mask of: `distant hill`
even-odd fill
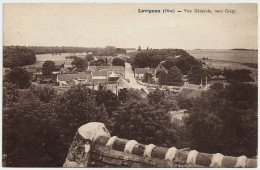
[[[235,48],[230,50],[236,50],[249,51],[258,51],[258,49],[249,49],[239,48]]]

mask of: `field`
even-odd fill
[[[201,60],[204,61],[208,66],[209,67],[219,69],[225,69],[223,68],[235,70],[236,69],[248,69],[252,71],[253,73],[257,73],[257,68],[255,67],[249,67],[252,65],[247,65],[244,63],[234,62],[230,61],[216,60]]]
[[[187,50],[187,52],[197,59],[201,59],[205,58],[206,59],[219,60],[236,62],[245,63],[258,63],[258,51],[254,50]]]

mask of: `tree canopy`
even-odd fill
[[[146,72],[145,71],[144,76],[143,82],[151,83],[152,81],[152,77],[154,76],[150,73]]]
[[[3,50],[3,66],[9,68],[13,68],[17,66],[22,66],[34,64],[36,60],[35,53],[31,50],[27,48],[8,47],[7,47],[4,47]]]
[[[191,147],[202,152],[213,153],[223,153],[221,154],[236,156],[245,155],[249,157],[255,156],[257,152],[257,87],[249,84],[236,83],[226,86],[225,88],[219,84],[212,86],[210,90],[202,95],[202,97],[196,99],[193,104],[190,114],[186,122],[191,131]]]
[[[202,66],[200,62],[190,55],[185,53],[183,54],[177,54],[179,55],[175,57],[169,56],[171,57],[167,57],[166,61],[163,64],[165,68],[169,70],[174,66],[175,66],[181,70],[182,74],[186,74],[190,71],[192,67],[196,67],[194,66],[200,67]]]
[[[181,49],[163,49],[159,50],[154,50],[142,51],[136,54],[136,55],[131,63],[133,68],[142,68],[149,67],[153,68],[157,67],[160,62],[162,62],[164,67],[169,70],[174,66],[175,66],[181,70],[182,74],[187,74],[189,70],[190,72],[191,67],[196,65],[200,65],[202,64],[198,61],[188,53],[185,51]]]
[[[31,85],[30,80],[31,80],[31,76],[29,72],[24,69],[20,67],[16,67],[12,69],[4,76],[4,82],[8,82],[16,85],[20,88],[27,88]]]
[[[47,62],[46,60],[42,66],[42,74],[45,75],[51,75],[54,70],[55,70],[55,63],[52,61],[48,60]]]
[[[203,68],[199,66],[193,66],[192,68],[191,66],[191,70],[188,73],[188,82],[196,84],[200,84],[201,82],[202,81],[206,79],[207,73],[204,69],[203,71]]]
[[[66,46],[58,47],[36,46],[4,46],[4,48],[17,48],[22,49],[26,48],[31,50],[32,51],[36,54],[47,54],[51,53],[51,54],[70,53],[81,53],[85,52],[87,53],[91,52],[93,55],[98,56],[116,56],[119,54],[124,54],[126,53],[126,49],[122,48],[117,48],[112,46],[108,46],[104,48],[100,48],[96,47],[97,48],[78,47],[72,47]]]
[[[166,71],[161,70],[157,72],[156,75],[158,78],[158,80],[159,84],[163,85],[167,83],[167,75]]]
[[[88,64],[86,60],[87,59],[85,59],[79,57],[75,57],[71,64],[76,66],[77,69],[85,69],[86,68]]]
[[[180,69],[179,69],[175,66],[174,66],[168,71],[166,79],[167,83],[173,85],[171,84],[176,85],[182,85],[183,81],[182,80],[182,74]]]
[[[4,82],[3,93],[3,154],[6,155],[6,165],[14,167],[55,167],[62,166],[66,157],[67,153],[76,131],[82,125],[92,121],[104,123],[112,135],[122,138],[132,139],[144,144],[148,144],[152,143],[158,146],[196,149],[200,152],[211,153],[221,153],[225,155],[236,156],[245,155],[249,157],[255,156],[257,152],[257,86],[243,83],[236,83],[224,86],[221,84],[212,85],[208,91],[202,94],[201,98],[184,100],[169,92],[157,90],[151,92],[146,98],[140,90],[130,89],[121,89],[117,98],[111,91],[97,91],[91,90],[83,85],[74,86],[63,93],[59,94],[51,87],[42,87],[32,86],[27,89],[19,89],[18,84],[15,85],[8,82]],[[174,111],[181,109],[188,109],[189,116],[185,120],[185,124],[183,125],[172,119],[169,111]]]
[[[246,82],[250,82],[255,80],[249,75],[252,73],[250,70],[244,69],[236,70],[224,69],[223,71],[223,75],[225,76],[228,81],[233,82],[231,81]]]
[[[107,58],[106,60],[102,59],[98,59],[97,61],[91,61],[90,64],[92,66],[108,66],[109,64],[107,62]]]
[[[134,139],[141,143],[148,144],[152,143],[157,145],[166,146],[171,146],[177,141],[177,137],[175,135],[175,131],[171,128],[172,126],[170,119],[170,114],[166,110],[162,109],[156,109],[151,105],[135,100],[133,100],[128,103],[123,104],[113,113],[112,120],[114,123],[114,127],[112,131],[113,135],[119,136],[122,138],[127,138]]]
[[[114,66],[121,66],[125,67],[125,61],[122,59],[117,57],[113,59],[112,64]]]
[[[89,62],[91,61],[94,60],[93,54],[89,54],[84,58]]]

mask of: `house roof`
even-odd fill
[[[107,82],[102,82],[102,84],[118,84],[118,82],[116,81],[105,81]]]
[[[90,79],[89,82],[92,83],[102,83],[107,82],[107,79]]]
[[[181,96],[185,98],[189,98],[187,99],[193,98],[200,97],[202,92],[206,91],[205,90],[199,89],[193,89],[187,88],[183,88],[180,93]]]
[[[114,72],[110,72],[112,73],[107,76],[109,77],[118,77]]]
[[[109,70],[122,70],[120,69],[124,70],[124,67],[122,66],[89,66],[88,69],[93,70],[97,70],[95,71],[100,70],[106,69]]]
[[[145,72],[154,74],[155,72],[155,68],[135,68],[135,74],[144,74]]]
[[[75,79],[90,79],[91,78],[91,74],[58,74],[58,80],[63,81],[69,81]]]
[[[88,70],[96,70],[96,66],[88,66]]]
[[[159,70],[164,70],[162,71],[168,72],[168,70],[161,64],[159,64],[156,68],[157,73]]]
[[[124,75],[125,71],[124,67],[122,66],[90,66],[89,65],[88,70],[97,71],[113,71],[118,74]]]
[[[107,76],[107,71],[92,71],[92,76]]]
[[[192,84],[188,83],[184,85],[183,88],[192,89],[200,89],[200,85]]]

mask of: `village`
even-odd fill
[[[118,168],[122,167],[145,168],[197,168],[208,167],[231,168],[244,168],[257,167],[258,161],[258,39],[258,3],[249,3],[97,3],[13,3],[2,3],[3,8],[2,91],[2,167],[93,167]]]
[[[131,65],[128,61],[129,55],[128,53],[123,55],[121,54],[115,57],[107,56],[93,56],[84,68],[78,68],[73,64],[73,60],[69,60],[67,59],[81,58],[82,63],[87,55],[92,55],[92,53],[77,54],[73,53],[66,57],[66,60],[59,61],[55,61],[48,60],[39,62],[35,65],[23,66],[24,69],[31,73],[32,80],[32,84],[36,86],[51,86],[59,93],[63,93],[72,87],[78,85],[83,85],[93,90],[108,90],[112,92],[117,96],[118,96],[120,90],[133,88],[141,91],[142,96],[146,97],[152,91],[159,90],[167,94],[178,95],[189,99],[201,96],[201,93],[206,91],[210,88],[210,84],[208,82],[207,77],[199,84],[188,83],[187,75],[182,75],[183,84],[179,85],[163,85],[159,83],[158,73],[161,71],[168,72],[168,71],[163,65],[164,61],[160,62],[155,68],[151,68],[147,67],[143,68],[134,68],[133,70]],[[182,122],[183,118],[188,116],[187,109],[171,110],[172,121],[177,120]],[[53,70],[47,74],[43,71],[43,64],[53,62],[56,66],[60,66],[53,71]],[[225,82],[225,77],[221,75],[216,77],[216,75],[211,77],[211,82]],[[115,58],[122,60],[124,64],[117,66],[113,65],[112,62]],[[101,60],[107,63],[97,66],[89,63],[94,63]],[[152,75],[149,78],[149,83],[144,81],[146,74]],[[178,55],[174,58],[182,58],[182,55]],[[208,67],[204,63],[203,68]],[[136,52],[136,50],[131,50],[131,52]],[[56,54],[52,54],[54,59]],[[8,69],[4,71],[8,73]]]
[[[39,61],[32,65],[23,66],[23,68],[30,73],[32,86],[45,86],[54,88],[59,93],[63,93],[67,91],[72,87],[79,85],[83,85],[88,88],[97,91],[103,90],[110,91],[117,96],[119,95],[119,91],[125,89],[135,89],[139,91],[141,95],[145,98],[152,92],[158,90],[166,94],[177,96],[187,99],[193,99],[201,96],[202,93],[210,89],[210,85],[216,83],[222,83],[225,85],[229,84],[224,75],[223,77],[223,69],[217,69],[218,74],[199,75],[200,79],[195,83],[189,82],[187,74],[179,74],[181,75],[179,83],[174,82],[174,77],[169,80],[172,82],[161,82],[160,77],[160,73],[163,72],[167,75],[170,70],[165,68],[169,61],[165,60],[159,61],[155,68],[149,67],[134,67],[131,61],[131,54],[135,56],[139,53],[143,54],[156,52],[157,50],[150,49],[142,50],[140,46],[139,46],[138,50],[133,49],[129,50],[118,50],[123,51],[122,54],[117,54],[113,56],[105,55],[101,56],[95,55],[91,52],[77,53],[56,53],[49,54],[48,58]],[[170,111],[172,121],[178,120],[182,123],[184,117],[188,117],[187,109],[183,109],[179,109]],[[201,64],[203,70],[212,69],[212,65],[213,61],[206,59],[198,60]],[[174,55],[171,57],[175,60],[186,60],[185,56],[179,55]],[[249,75],[256,81],[250,82],[256,84],[257,80],[254,73]],[[11,69],[6,68],[3,73],[5,74]],[[117,48],[108,46],[108,49],[114,50]],[[64,60],[56,59],[63,55]],[[119,63],[113,62],[117,60]]]

